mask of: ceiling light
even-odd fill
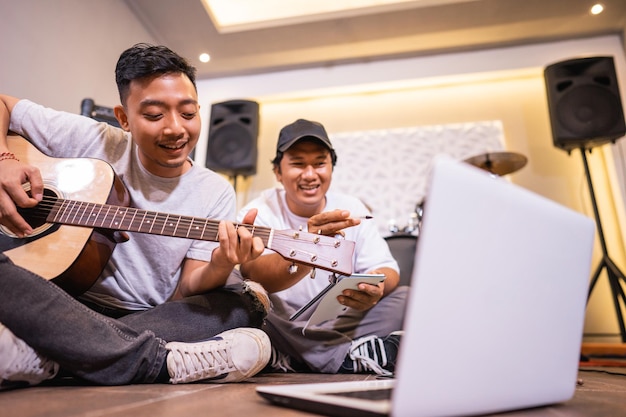
[[[204,7],[211,18],[217,30],[221,33],[226,33],[288,25],[331,19],[351,17],[361,15],[403,10],[420,7],[438,6],[446,4],[461,3],[475,0],[325,0],[225,0],[201,0]]]
[[[210,55],[207,53],[203,53],[199,55],[199,60],[204,63],[206,63],[210,61]]]
[[[604,7],[602,4],[598,3],[594,5],[593,5],[591,9],[590,10],[591,14],[596,15],[597,15],[603,12],[604,8]]]

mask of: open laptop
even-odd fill
[[[257,393],[275,404],[327,415],[348,416],[461,416],[491,413],[540,406],[566,401],[573,396],[576,384],[595,228],[591,219],[472,166],[446,157],[436,157],[433,164],[420,234],[395,379],[305,384],[265,385],[257,387]],[[376,393],[393,387],[390,399],[375,400]],[[371,390],[360,400],[354,392],[364,389]]]

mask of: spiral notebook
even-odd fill
[[[404,332],[395,379],[379,380],[372,376],[367,380],[346,382],[258,386],[256,392],[274,404],[332,416],[462,416],[493,413],[565,402],[573,396],[576,384],[595,228],[591,219],[470,165],[442,157],[434,160],[417,248]],[[391,396],[379,399],[377,395],[386,393]]]

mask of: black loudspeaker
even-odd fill
[[[233,100],[212,104],[211,111],[206,160],[206,166],[215,171],[234,177],[238,175],[248,176],[256,174],[257,158],[258,154],[257,143],[259,128],[259,104],[253,101],[243,100]]]
[[[115,116],[113,108],[104,106],[96,105],[93,99],[86,98],[81,101],[81,115],[89,117],[100,122],[104,122],[117,127],[121,127]]]
[[[582,148],[586,149],[612,142],[626,134],[626,128],[613,57],[589,57],[559,62],[546,67],[544,71],[554,146],[569,152],[573,149]]]

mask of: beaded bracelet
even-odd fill
[[[20,160],[15,156],[15,154],[11,152],[3,152],[1,153],[0,154],[0,161],[4,160],[11,159],[18,161]]]

